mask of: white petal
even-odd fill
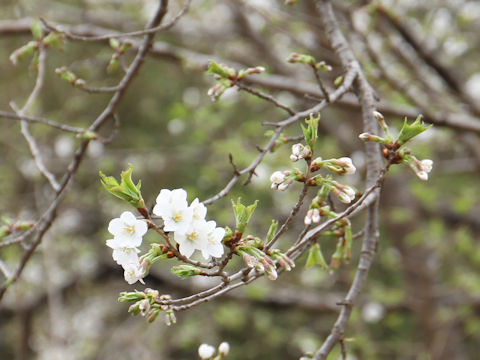
[[[115,260],[117,264],[121,265],[125,265],[131,263],[139,263],[139,259],[137,254],[139,253],[139,250],[135,248],[121,248],[119,249],[114,249],[112,255],[113,259]]]
[[[148,226],[145,221],[140,220],[136,220],[135,225],[135,235],[139,237],[142,237],[148,230]]]
[[[111,234],[115,235],[120,234],[123,232],[124,225],[123,221],[119,218],[115,218],[110,221],[108,226],[108,230]]]
[[[184,241],[186,242],[182,242],[179,247],[179,250],[181,254],[188,258],[192,255],[195,250],[195,247],[193,243],[189,241]]]
[[[126,211],[121,214],[120,219],[125,223],[131,225],[135,224],[135,223],[137,220],[133,213],[129,212],[130,211]]]

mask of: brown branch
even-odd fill
[[[370,195],[364,194],[365,200],[370,197],[371,204],[368,210],[361,254],[354,280],[345,299],[345,303],[330,334],[316,353],[314,359],[318,360],[326,358],[333,348],[343,337],[354,304],[364,287],[370,266],[371,266],[378,239],[378,192],[375,188],[381,185],[382,174],[380,170],[381,162],[380,151],[378,145],[367,142],[366,146],[367,168],[367,185],[373,189]],[[354,84],[354,88],[361,105],[363,121],[363,131],[377,134],[378,126],[372,112],[376,109],[374,92],[365,77],[354,55],[340,29],[330,2],[325,0],[318,0],[316,2],[320,19],[323,25],[329,43],[338,56],[344,68],[349,69],[357,69],[358,75]]]

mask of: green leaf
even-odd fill
[[[269,228],[266,239],[266,243],[269,243],[273,238],[275,234],[278,227],[278,221],[274,220],[272,220],[272,222]]]
[[[329,268],[324,258],[319,244],[315,243],[314,245],[310,247],[305,267],[309,268],[313,266],[318,265],[325,269],[329,269]]]
[[[304,135],[305,141],[310,147],[313,150],[315,144],[318,137],[318,123],[320,119],[320,114],[316,117],[315,118],[313,114],[310,114],[310,118],[305,120],[307,127],[305,127],[301,125]]]
[[[254,204],[247,206],[241,204],[241,198],[238,198],[236,204],[232,199],[233,210],[234,208],[234,213],[236,221],[236,232],[243,234],[248,223],[257,205],[258,201],[257,199]]]
[[[131,164],[129,168],[121,173],[121,180],[120,185],[115,178],[111,176],[107,176],[100,171],[99,173],[100,175],[102,184],[107,191],[116,196],[129,203],[138,209],[141,208],[145,208],[145,204],[142,197],[140,190],[141,186],[141,181],[139,181],[137,185],[134,184],[131,178],[133,167]]]
[[[404,119],[404,123],[397,140],[397,143],[401,146],[413,138],[426,130],[433,125],[426,126],[422,120],[423,116],[420,114],[412,124],[408,124],[407,118]]]

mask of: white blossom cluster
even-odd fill
[[[140,264],[138,253],[141,251],[137,248],[141,245],[143,236],[147,232],[148,227],[145,221],[137,220],[133,213],[126,211],[121,214],[120,218],[115,218],[109,222],[108,231],[115,237],[106,241],[107,246],[113,249],[112,255],[114,260],[123,267],[125,280],[130,284],[139,281],[143,283],[142,279],[145,275],[145,271]]]
[[[156,200],[156,204],[153,210],[154,214],[161,217],[164,223],[164,232],[173,232],[173,238],[178,245],[180,253],[188,258],[198,249],[205,259],[222,256],[224,252],[222,241],[225,234],[225,228],[216,227],[216,221],[205,221],[207,210],[205,206],[196,199],[188,206],[187,199],[187,192],[183,189],[172,190],[162,189]],[[143,283],[143,278],[146,274],[146,269],[141,263],[138,255],[141,251],[137,248],[141,245],[143,237],[149,228],[144,220],[138,220],[133,213],[126,211],[121,216],[110,221],[108,231],[115,237],[106,241],[106,245],[114,250],[112,254],[114,260],[123,267],[125,280],[131,285],[139,281]]]
[[[174,240],[179,246],[179,250],[181,254],[189,258],[196,250],[200,251],[205,259],[209,259],[210,256],[217,257],[221,257],[224,252],[222,241],[225,234],[225,229],[220,227],[216,227],[216,221],[205,221],[207,211],[206,207],[196,199],[189,206],[187,200],[187,192],[183,189],[178,189],[172,190],[162,189],[156,200],[156,204],[153,210],[154,214],[161,217],[164,223],[164,231],[173,233]]]

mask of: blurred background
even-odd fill
[[[298,359],[303,353],[316,350],[329,333],[340,308],[335,304],[343,298],[352,281],[358,259],[360,240],[354,243],[352,262],[331,273],[317,267],[304,269],[305,257],[299,259],[296,269],[273,282],[262,278],[215,301],[177,314],[177,324],[167,328],[160,316],[152,325],[127,313],[128,304],[116,302],[119,292],[143,288],[140,284],[128,285],[105,244],[108,222],[129,207],[103,190],[97,172],[117,176],[132,163],[135,181],[142,179],[142,192],[150,207],[161,189],[186,188],[190,197],[205,200],[220,191],[234,174],[227,155],[231,153],[239,169],[248,166],[268,140],[270,127],[261,123],[287,119],[285,112],[252,95],[231,88],[215,103],[206,94],[215,81],[204,72],[209,58],[237,67],[266,66],[266,74],[251,76],[250,85],[276,96],[280,101],[299,110],[314,106],[321,94],[309,69],[286,61],[291,52],[307,53],[333,66],[332,72],[320,74],[329,90],[334,88],[333,80],[344,74],[338,59],[327,45],[313,0],[300,0],[290,6],[279,0],[218,1],[194,0],[189,10],[172,29],[157,33],[154,48],[119,106],[120,131],[111,143],[92,142],[74,183],[58,211],[58,217],[17,283],[10,287],[0,305],[0,359],[196,359],[199,344],[229,342],[231,349],[228,359]],[[480,75],[479,50],[480,2],[457,0],[422,2],[405,0],[372,2],[348,0],[335,2],[336,15],[380,100],[379,108],[389,124],[400,129],[404,115],[411,119],[422,113],[435,127],[418,137],[411,146],[419,157],[433,159],[435,165],[428,182],[422,182],[405,166],[392,167],[382,191],[380,241],[364,294],[354,311],[346,334],[348,359],[476,359],[480,342],[480,269],[478,176],[480,168],[479,125]],[[32,39],[30,23],[39,18],[92,34],[143,29],[157,5],[157,1],[103,0],[1,0],[0,5],[0,60],[1,78],[0,109],[10,111],[10,100],[22,105],[32,88],[36,74],[27,58],[15,66],[8,60],[11,53]],[[64,51],[48,50],[46,85],[34,107],[34,114],[77,127],[87,127],[104,108],[111,95],[86,93],[59,79],[54,69],[65,66],[90,86],[113,86],[123,77],[122,69],[107,74],[106,69],[114,50],[105,42],[67,42]],[[51,188],[37,169],[16,120],[0,119],[0,215],[16,220],[36,221],[53,198]],[[289,168],[290,144],[283,144],[267,155],[248,186],[236,185],[228,196],[208,207],[208,219],[216,219],[218,226],[235,226],[230,200],[241,196],[245,204],[260,200],[247,232],[263,238],[272,219],[285,220],[301,191],[299,184],[282,193],[270,189],[269,177],[273,171]],[[362,132],[360,110],[351,92],[322,112],[317,153],[324,158],[351,156],[359,172],[343,182],[364,190],[365,155],[357,134]],[[63,174],[81,140],[72,135],[40,124],[30,126],[48,166],[54,174]],[[175,297],[186,296],[212,284],[204,279],[180,280],[170,273],[174,260],[154,265],[145,285]],[[0,258],[11,270],[17,265],[23,248],[13,245],[0,247]],[[279,244],[285,249],[303,228],[304,207]],[[324,239],[321,246],[328,260],[335,249],[335,242]],[[183,1],[170,1],[169,20],[185,6]],[[288,128],[284,136],[301,136],[299,123]],[[120,60],[128,64],[134,57],[136,43]],[[361,231],[363,214],[353,219],[353,232]],[[157,238],[149,233],[142,249]],[[328,358],[341,358],[339,347]],[[107,135],[113,126],[109,123],[103,131]]]

